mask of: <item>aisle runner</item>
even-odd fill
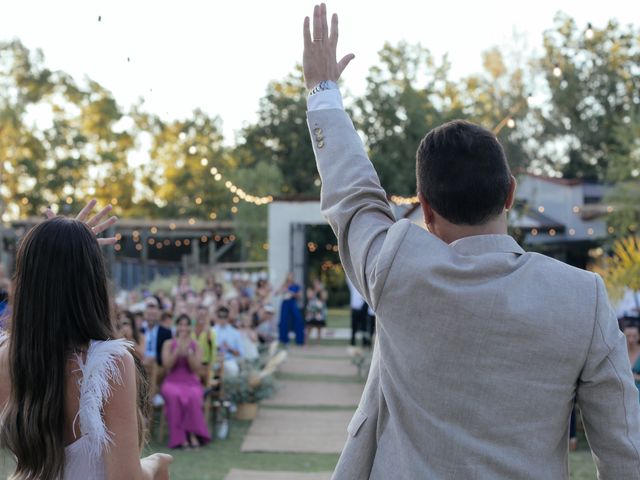
[[[290,357],[280,370],[284,374],[293,374],[301,376],[300,380],[282,380],[278,382],[279,392],[271,399],[264,402],[264,407],[260,408],[244,440],[241,451],[247,452],[333,453],[337,454],[341,452],[347,435],[346,428],[357,405],[364,386],[364,382],[353,382],[343,381],[350,377],[356,378],[357,369],[346,357],[347,347],[317,346],[308,347],[289,349]],[[331,376],[337,380],[331,382]],[[317,411],[314,407],[323,409]]]
[[[315,406],[325,407],[329,406],[344,407],[357,407],[362,393],[363,387],[362,383],[337,383],[300,381],[278,380],[277,385],[278,389],[276,394],[270,399],[263,401],[261,405],[268,406]]]
[[[345,377],[353,377],[357,375],[357,369],[349,360],[314,358],[309,358],[292,356],[281,366],[280,371],[284,374],[326,375]]]
[[[331,476],[331,472],[310,473],[290,472],[268,472],[232,469],[225,478],[225,480],[330,480]]]
[[[302,453],[340,453],[344,445],[347,435],[346,428],[353,414],[353,410],[323,411],[299,410],[286,410],[261,408],[251,426],[241,448],[241,452],[279,452]]]

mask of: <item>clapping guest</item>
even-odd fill
[[[210,440],[210,435],[207,428],[202,409],[204,390],[199,378],[199,374],[202,361],[202,351],[197,342],[191,338],[191,322],[188,316],[182,314],[176,321],[176,337],[165,343],[162,350],[163,364],[169,372],[166,377],[161,387],[161,393],[165,401],[165,409],[169,433],[169,448],[176,448],[181,447],[186,448],[191,447],[196,448]]]
[[[197,310],[196,318],[196,322],[193,334],[193,338],[198,344],[203,352],[201,361],[203,366],[209,366],[215,361],[216,357],[217,347],[216,332],[211,326],[208,306],[200,305]]]
[[[219,352],[224,355],[224,363],[225,375],[234,376],[238,374],[239,370],[238,359],[243,358],[243,347],[241,335],[235,327],[229,323],[230,312],[227,307],[221,306],[216,310],[215,329],[218,347]]]

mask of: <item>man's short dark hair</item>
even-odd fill
[[[510,187],[511,174],[503,148],[493,133],[482,127],[463,120],[454,120],[431,130],[423,139],[417,151],[416,166],[417,187],[435,212],[451,223],[461,225],[478,225],[486,222],[503,211]]]

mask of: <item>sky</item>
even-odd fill
[[[167,119],[186,118],[196,108],[221,116],[227,143],[233,143],[235,133],[246,123],[255,120],[260,98],[264,96],[268,82],[286,77],[302,59],[302,18],[312,13],[314,2],[303,0],[248,1],[190,0],[171,1],[157,0],[0,0],[0,40],[20,39],[29,49],[42,48],[48,68],[64,70],[80,80],[88,76],[111,91],[120,105],[127,108],[140,98],[144,98],[144,108]],[[344,85],[355,95],[363,92],[368,69],[377,62],[377,53],[386,42],[396,43],[402,40],[422,44],[438,56],[448,53],[454,78],[481,70],[481,52],[493,46],[507,46],[513,42],[514,31],[526,39],[526,50],[541,50],[542,31],[552,27],[555,12],[562,11],[575,18],[579,25],[601,27],[611,18],[627,23],[640,24],[640,2],[629,0],[594,1],[540,0],[534,2],[485,0],[480,2],[465,0],[439,2],[414,0],[336,0],[327,3],[329,13],[338,12],[340,19],[340,36],[338,56],[353,52],[356,56],[343,75]]]

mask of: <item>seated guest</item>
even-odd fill
[[[278,338],[275,331],[274,318],[275,308],[270,304],[266,304],[258,309],[254,314],[253,321],[253,325],[258,337],[259,342],[263,344],[266,343],[270,343]]]
[[[215,330],[218,347],[218,351],[224,355],[225,361],[224,363],[225,375],[234,376],[238,374],[239,370],[237,359],[243,357],[243,348],[241,335],[238,330],[229,323],[229,319],[230,313],[227,307],[222,306],[217,309],[216,313]]]
[[[217,351],[216,332],[211,326],[208,307],[202,304],[197,308],[196,319],[196,323],[192,337],[198,344],[203,352],[202,359],[202,365],[210,366],[215,360],[215,354]]]
[[[145,365],[149,365],[158,359],[158,339],[159,323],[161,311],[160,311],[157,300],[153,297],[147,297],[145,300],[145,305],[143,323],[146,334],[146,343],[144,359]]]
[[[628,355],[636,386],[640,391],[640,334],[637,326],[630,324],[625,326],[624,331],[623,331],[626,338]]]
[[[257,332],[251,328],[252,320],[250,314],[241,314],[237,323],[239,333],[240,331],[242,342],[242,349],[244,353],[244,358],[251,360],[259,359],[258,344],[259,342]]]
[[[135,322],[134,315],[128,311],[119,312],[118,327],[119,333],[121,337],[133,343],[134,347],[133,353],[137,356],[139,360],[143,361],[146,345],[146,339],[144,334],[138,331],[138,330],[135,326]]]
[[[188,316],[182,314],[176,321],[176,337],[164,344],[162,351],[163,363],[168,372],[161,388],[161,393],[165,401],[165,409],[169,433],[169,448],[176,448],[181,447],[186,448],[190,447],[197,448],[211,439],[205,420],[202,407],[204,390],[198,376],[202,360],[202,351],[196,341],[191,338],[191,322]]]
[[[161,316],[161,320],[157,330],[157,342],[156,351],[157,353],[156,358],[158,365],[163,366],[162,353],[164,344],[169,340],[173,338],[172,321],[173,318],[170,312],[164,312]]]

